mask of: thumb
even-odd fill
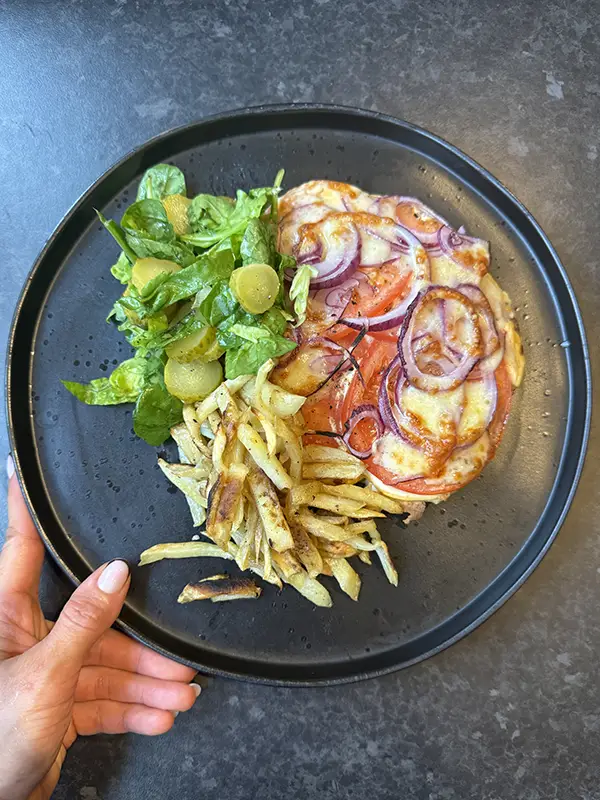
[[[126,561],[117,559],[99,568],[78,587],[65,606],[51,631],[42,643],[44,649],[49,648],[52,654],[52,659],[55,664],[68,666],[68,672],[80,669],[90,649],[114,622],[121,611],[130,583],[130,570]]]

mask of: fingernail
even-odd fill
[[[123,589],[130,575],[130,571],[128,563],[121,559],[116,559],[108,563],[98,579],[98,586],[100,590],[107,594],[112,594],[117,593]]]
[[[7,457],[6,468],[7,473],[9,481],[13,476],[15,471],[14,461],[11,454],[9,453]]]
[[[174,714],[174,718],[178,718],[176,717],[178,716],[180,712],[178,711],[173,712]]]
[[[196,695],[196,698],[198,698],[202,691],[201,686],[195,683],[191,683],[190,685],[191,685]]]

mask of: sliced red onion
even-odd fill
[[[330,355],[321,355],[314,358],[310,363],[310,369],[316,372],[333,372],[340,364],[340,360],[344,358],[337,354],[332,354]]]
[[[341,370],[347,370],[350,366],[354,368],[359,379],[364,387],[364,380],[359,365],[353,353],[363,336],[359,334],[348,348],[326,337],[320,336],[312,336],[303,343],[307,347],[317,347],[332,350],[336,353],[331,355],[322,352],[309,363],[309,368],[313,374],[322,373],[328,373],[308,395],[314,394],[322,388],[336,374]]]
[[[300,230],[301,226],[317,222],[324,218],[331,211],[328,207],[321,203],[307,203],[295,207],[279,220],[278,241],[278,248],[280,252],[292,254],[299,241],[301,231]]]
[[[360,235],[352,219],[352,215],[332,213],[317,223],[303,226],[300,240],[294,254],[299,264],[303,264],[305,256],[310,258],[310,263],[318,270],[318,275],[311,280],[311,288],[325,289],[339,285],[354,273],[360,263]],[[315,261],[315,253],[319,254]]]
[[[349,326],[355,328],[367,327],[368,331],[376,332],[390,329],[400,325],[409,307],[422,290],[428,285],[430,278],[430,264],[425,249],[416,237],[404,228],[399,233],[410,245],[410,251],[393,260],[401,273],[412,272],[412,278],[409,290],[405,297],[401,298],[396,306],[383,314],[370,317],[344,317],[343,322]],[[398,229],[402,226],[394,226]]]
[[[470,374],[469,379],[478,379],[484,374],[495,371],[501,363],[504,353],[504,345],[503,338],[498,332],[492,309],[484,293],[479,287],[472,284],[463,284],[458,287],[458,291],[465,295],[475,304],[480,316],[480,329],[482,333],[483,349],[483,357]]]
[[[379,389],[378,396],[378,407],[380,415],[385,427],[392,431],[396,435],[401,436],[401,432],[394,416],[389,397],[389,393],[390,389],[389,384],[393,370],[398,367],[402,372],[402,367],[400,359],[398,355],[396,355],[384,373]],[[399,375],[396,380],[396,398],[398,384],[401,383]]]
[[[389,218],[379,216],[367,213],[356,214],[357,223],[364,234],[386,242],[390,247],[390,255],[397,251],[404,253],[408,253],[421,242],[411,231]],[[378,264],[369,264],[363,261],[362,266],[375,266]]]
[[[393,219],[409,230],[426,246],[432,245],[437,247],[437,235],[440,228],[449,224],[446,220],[416,198],[403,196],[382,196],[375,200],[371,208],[375,208],[377,213],[384,214]]]
[[[467,236],[446,225],[438,230],[438,244],[443,253],[458,265],[464,268],[470,269],[480,276],[486,273],[489,262],[489,243],[481,239]]]
[[[297,345],[300,345],[302,341],[302,333],[299,327],[295,327],[291,326],[289,329],[291,337]]]
[[[377,431],[375,439],[379,438],[383,435],[384,427],[377,407],[371,404],[364,404],[357,407],[353,412],[346,424],[347,429],[343,437],[343,441],[350,452],[355,456],[363,460],[368,458],[372,455],[373,447],[373,443],[367,451],[360,451],[353,447],[349,441],[355,427],[362,419],[371,419],[375,425]]]
[[[355,276],[349,278],[339,285],[332,288],[316,290],[310,292],[310,299],[311,317],[322,321],[324,327],[329,327],[338,322],[343,314],[351,299],[354,288],[360,284],[359,273],[355,273]]]
[[[482,355],[481,332],[480,333],[478,311],[472,302],[463,294],[447,287],[430,287],[417,298],[408,310],[399,337],[399,353],[407,379],[412,385],[424,391],[432,392],[447,391],[455,388],[463,382]],[[439,301],[459,303],[463,308],[465,313],[462,318],[467,322],[466,341],[462,341],[461,359],[458,365],[443,374],[435,374],[423,371],[417,363],[413,341],[415,327],[421,313],[429,311],[428,306]],[[440,331],[441,337],[445,333]]]

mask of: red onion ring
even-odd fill
[[[484,275],[489,264],[489,243],[481,239],[467,236],[446,225],[438,230],[438,244],[443,253],[459,266],[464,268],[471,269],[479,275]]]
[[[503,338],[498,332],[492,309],[484,293],[478,286],[471,284],[463,284],[456,288],[474,303],[480,315],[480,326],[484,346],[483,357],[470,374],[468,379],[478,379],[483,375],[489,372],[494,372],[500,364],[504,355],[504,345]]]
[[[407,380],[418,389],[430,392],[447,391],[455,388],[463,382],[481,357],[482,349],[478,310],[472,302],[463,294],[451,288],[434,286],[426,290],[415,299],[406,314],[400,334],[398,343],[399,353]],[[413,347],[413,336],[415,324],[420,312],[431,302],[436,302],[440,299],[460,303],[465,309],[471,326],[470,341],[465,344],[465,351],[462,355],[461,362],[448,373],[437,375],[423,372],[417,363]]]
[[[375,424],[377,431],[375,439],[379,438],[383,435],[384,427],[377,407],[371,404],[362,404],[354,410],[346,424],[347,430],[343,436],[343,440],[347,448],[354,456],[363,460],[368,458],[372,455],[373,447],[373,443],[367,451],[359,451],[350,444],[349,440],[356,425],[363,419],[371,419]]]
[[[396,327],[402,322],[408,309],[420,292],[428,283],[430,279],[430,266],[426,251],[418,239],[409,231],[396,225],[400,230],[400,235],[408,241],[411,247],[410,251],[404,258],[409,257],[409,265],[412,271],[412,281],[409,291],[406,296],[400,299],[399,304],[384,314],[371,317],[345,317],[343,322],[350,327],[357,328],[367,327],[368,331],[377,332]],[[393,260],[400,262],[401,258]]]
[[[300,229],[302,225],[310,223],[315,223],[324,218],[330,211],[329,207],[317,202],[312,203],[307,203],[294,207],[289,211],[279,220],[278,241],[278,248],[279,252],[292,253],[298,242]]]
[[[398,366],[402,369],[400,358],[397,354],[385,371],[379,388],[378,397],[378,407],[380,415],[385,427],[392,431],[396,436],[402,436],[401,431],[394,416],[389,398],[389,382],[392,371]],[[396,393],[399,380],[398,375],[396,386]]]
[[[311,290],[310,297],[311,318],[319,319],[323,324],[327,328],[338,322],[350,302],[354,288],[359,285],[361,273],[357,273],[339,285],[328,289]]]
[[[348,214],[331,214],[318,223],[303,225],[300,233],[301,240],[294,254],[299,265],[306,263],[304,259],[308,253],[311,265],[317,269],[318,275],[311,280],[311,287],[322,289],[335,287],[351,276],[360,264],[360,237],[356,226]],[[324,255],[323,254],[323,240],[325,240]]]
[[[376,199],[373,204],[378,213],[383,213],[409,230],[426,246],[437,246],[438,229],[449,224],[446,220],[415,197],[401,196],[383,196]],[[423,218],[434,221],[438,224],[434,231],[426,231],[422,230]]]

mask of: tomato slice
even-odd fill
[[[353,369],[341,371],[332,377],[330,381],[314,395],[308,398],[302,410],[308,431],[329,431],[341,434],[345,433],[345,424],[356,407],[363,403],[372,403],[377,406],[377,394],[381,375],[396,353],[396,344],[392,342],[382,344],[366,335],[354,349],[353,354],[359,365],[364,385]],[[359,424],[354,431],[352,443],[359,449],[368,450],[374,438],[373,426]],[[356,337],[356,331],[350,331],[350,336],[346,327],[345,347],[349,345]],[[335,446],[334,438],[329,444]]]
[[[497,400],[496,409],[493,417],[488,429],[494,450],[495,451],[500,443],[506,426],[512,402],[513,387],[505,361],[503,360],[498,367],[495,372],[497,388]]]
[[[393,309],[410,291],[413,276],[410,272],[400,273],[395,261],[390,261],[375,267],[361,267],[358,271],[367,279],[362,279],[352,292],[351,298],[344,312],[344,316],[367,318],[382,315]],[[347,337],[349,328],[343,323],[338,323],[328,328],[326,336],[338,343]],[[399,328],[395,328],[390,331],[383,331],[373,336],[387,341],[396,341]],[[309,319],[303,327],[308,335],[313,335],[317,332],[318,322]]]
[[[364,403],[377,405],[379,388],[384,371],[396,354],[396,341],[377,340],[367,334],[356,349],[355,353],[364,381],[364,385],[356,375],[349,371],[342,376],[335,376],[327,387],[320,391],[314,399],[310,398],[303,410],[307,427],[314,431],[332,431],[342,435],[345,430],[345,424],[356,407]],[[475,469],[469,472],[464,481],[445,483],[434,478],[421,478],[399,482],[396,475],[375,462],[372,457],[364,461],[368,470],[386,484],[407,493],[427,495],[451,493],[460,489],[476,477],[488,461],[493,457],[502,437],[511,406],[512,386],[504,360],[495,372],[498,393],[496,411],[488,429],[491,446],[487,449],[485,459],[480,461]],[[372,446],[375,436],[374,426],[368,423],[356,425],[352,435],[352,445],[358,450],[367,450]],[[339,445],[335,439],[311,436],[305,438],[306,443],[319,443],[334,447]]]

